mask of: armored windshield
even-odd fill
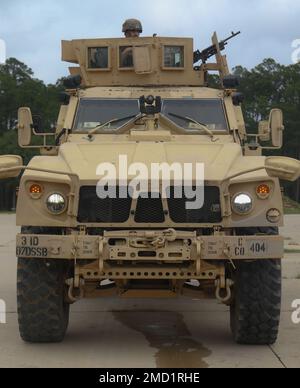
[[[221,99],[164,99],[163,104],[162,113],[167,117],[178,125],[186,129],[195,129],[195,125],[189,118],[203,124],[213,131],[227,131],[228,129],[223,103]]]
[[[112,120],[118,120],[117,122],[109,124],[108,127],[113,130],[122,127],[126,122],[130,121],[130,116],[136,116],[140,113],[139,105],[139,101],[135,99],[82,99],[80,102],[75,122],[75,131],[82,132],[87,132],[96,127],[104,123],[106,123]]]
[[[198,125],[193,122],[193,120],[203,124],[213,131],[227,131],[228,127],[222,100],[218,99],[164,99],[162,106],[162,114],[164,115],[181,127],[187,130],[196,130]],[[74,127],[74,131],[81,132],[88,132],[92,129],[105,123],[115,121],[109,124],[106,129],[116,130],[124,125],[129,121],[131,117],[138,116],[140,112],[139,100],[135,99],[82,99],[79,104]]]

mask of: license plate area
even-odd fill
[[[23,235],[20,239],[19,245],[17,245],[16,249],[16,253],[17,257],[22,257],[43,258],[47,258],[49,252],[48,247],[44,246],[41,244],[39,236],[27,236]]]
[[[270,257],[271,252],[270,247],[270,242],[266,239],[262,238],[258,239],[251,239],[239,238],[236,243],[232,245],[231,250],[232,255],[237,259],[242,258],[262,258],[266,257],[266,258]]]

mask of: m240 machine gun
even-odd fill
[[[194,52],[194,64],[195,64],[201,60],[204,64],[208,61],[207,60],[218,53],[218,48],[216,45],[212,45],[202,51],[198,50]],[[219,47],[220,51],[223,51],[228,43],[228,41],[234,38],[240,34],[242,33],[240,31],[235,33],[233,31],[231,36],[220,42],[219,43]]]

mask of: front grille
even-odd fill
[[[174,223],[218,223],[222,221],[221,209],[220,202],[220,192],[218,187],[212,187],[208,186],[204,188],[204,206],[200,209],[194,209],[192,210],[186,209],[186,203],[192,200],[187,199],[183,189],[181,194],[182,198],[175,198],[175,190],[173,186],[170,190],[168,202],[170,217]]]
[[[78,218],[79,223],[123,223],[127,221],[129,217],[131,207],[132,199],[130,198],[119,198],[119,188],[117,191],[117,198],[113,199],[110,198],[102,199],[97,196],[96,187],[85,186],[81,188],[80,192],[80,196]]]
[[[135,223],[165,223],[165,217],[161,198],[151,198],[151,193],[149,193],[148,198],[144,198],[140,197],[137,202],[136,212],[135,217]]]
[[[78,223],[97,223],[108,224],[116,223],[120,224],[129,221],[132,202],[130,197],[124,199],[119,197],[119,187],[117,190],[117,198],[113,199],[108,198],[104,199],[100,199],[97,195],[96,186],[85,186],[80,189],[80,195],[78,215]],[[172,221],[177,224],[221,223],[222,219],[220,200],[220,192],[218,187],[205,187],[204,206],[200,209],[192,210],[186,209],[186,203],[192,201],[185,197],[183,189],[182,198],[175,198],[175,189],[171,187],[168,201],[169,214]],[[144,223],[151,224],[158,224],[166,222],[166,215],[163,207],[162,198],[151,198],[151,193],[148,198],[138,198],[134,218],[134,222],[138,224]]]

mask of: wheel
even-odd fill
[[[69,305],[65,299],[67,287],[64,281],[68,278],[69,265],[68,261],[60,260],[24,259],[19,258],[17,272],[17,299],[19,328],[21,337],[24,341],[34,343],[52,343],[61,342],[64,338],[68,327],[69,319]],[[22,233],[36,233],[38,230],[23,228]]]
[[[18,259],[17,282],[17,297],[19,328],[21,337],[25,342],[42,343],[47,343],[60,342],[64,339],[67,329],[69,321],[69,304],[65,302],[65,285],[66,263],[61,261],[33,259]]]
[[[235,340],[238,344],[261,345],[270,345],[275,343],[277,339],[279,329],[281,309],[281,285],[282,281],[281,270],[281,260],[260,260],[253,262],[241,262],[237,263],[237,269],[234,274],[235,285],[234,286],[234,301],[231,307],[231,329]]]

